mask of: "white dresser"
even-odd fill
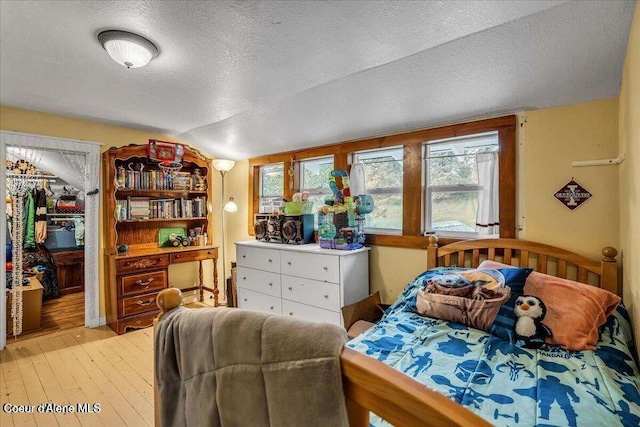
[[[264,311],[316,321],[329,322],[342,326],[341,307],[359,301],[369,295],[369,276],[368,247],[351,251],[321,249],[318,244],[292,245],[255,241],[236,242],[237,282],[238,308]]]

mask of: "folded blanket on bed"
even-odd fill
[[[155,373],[158,386],[161,410],[160,414],[162,426],[347,426],[348,422],[342,386],[339,355],[347,340],[345,330],[335,325],[309,322],[269,314],[235,309],[207,309],[193,310],[178,308],[166,314],[158,324],[155,337]]]

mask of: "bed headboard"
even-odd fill
[[[439,247],[437,236],[430,236],[429,241],[427,266],[431,268],[442,266],[476,267],[484,260],[491,260],[514,266],[532,268],[536,271],[555,276],[597,286],[618,295],[622,295],[622,289],[618,282],[617,250],[612,247],[605,247],[602,251],[603,257],[602,261],[595,261],[572,252],[549,245],[517,239],[482,239],[461,241]]]

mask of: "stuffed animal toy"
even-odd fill
[[[516,343],[526,348],[538,348],[544,345],[545,338],[552,336],[552,331],[545,325],[542,322],[546,314],[546,305],[538,298],[531,295],[522,295],[517,298],[515,302],[514,313],[516,317],[515,329],[516,339]]]

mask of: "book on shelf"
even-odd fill
[[[129,203],[130,219],[149,219],[150,215],[150,199],[147,197],[128,197]]]
[[[202,196],[194,198],[155,198],[136,196],[129,196],[124,199],[116,199],[114,215],[117,221],[148,219],[165,219],[198,218],[207,216],[206,197]]]
[[[181,171],[170,174],[166,173],[161,170],[152,169],[146,170],[142,169],[142,164],[130,164],[126,170],[122,165],[117,167],[116,174],[116,179],[118,187],[130,190],[164,190],[193,191],[198,180],[195,174],[189,171]]]

